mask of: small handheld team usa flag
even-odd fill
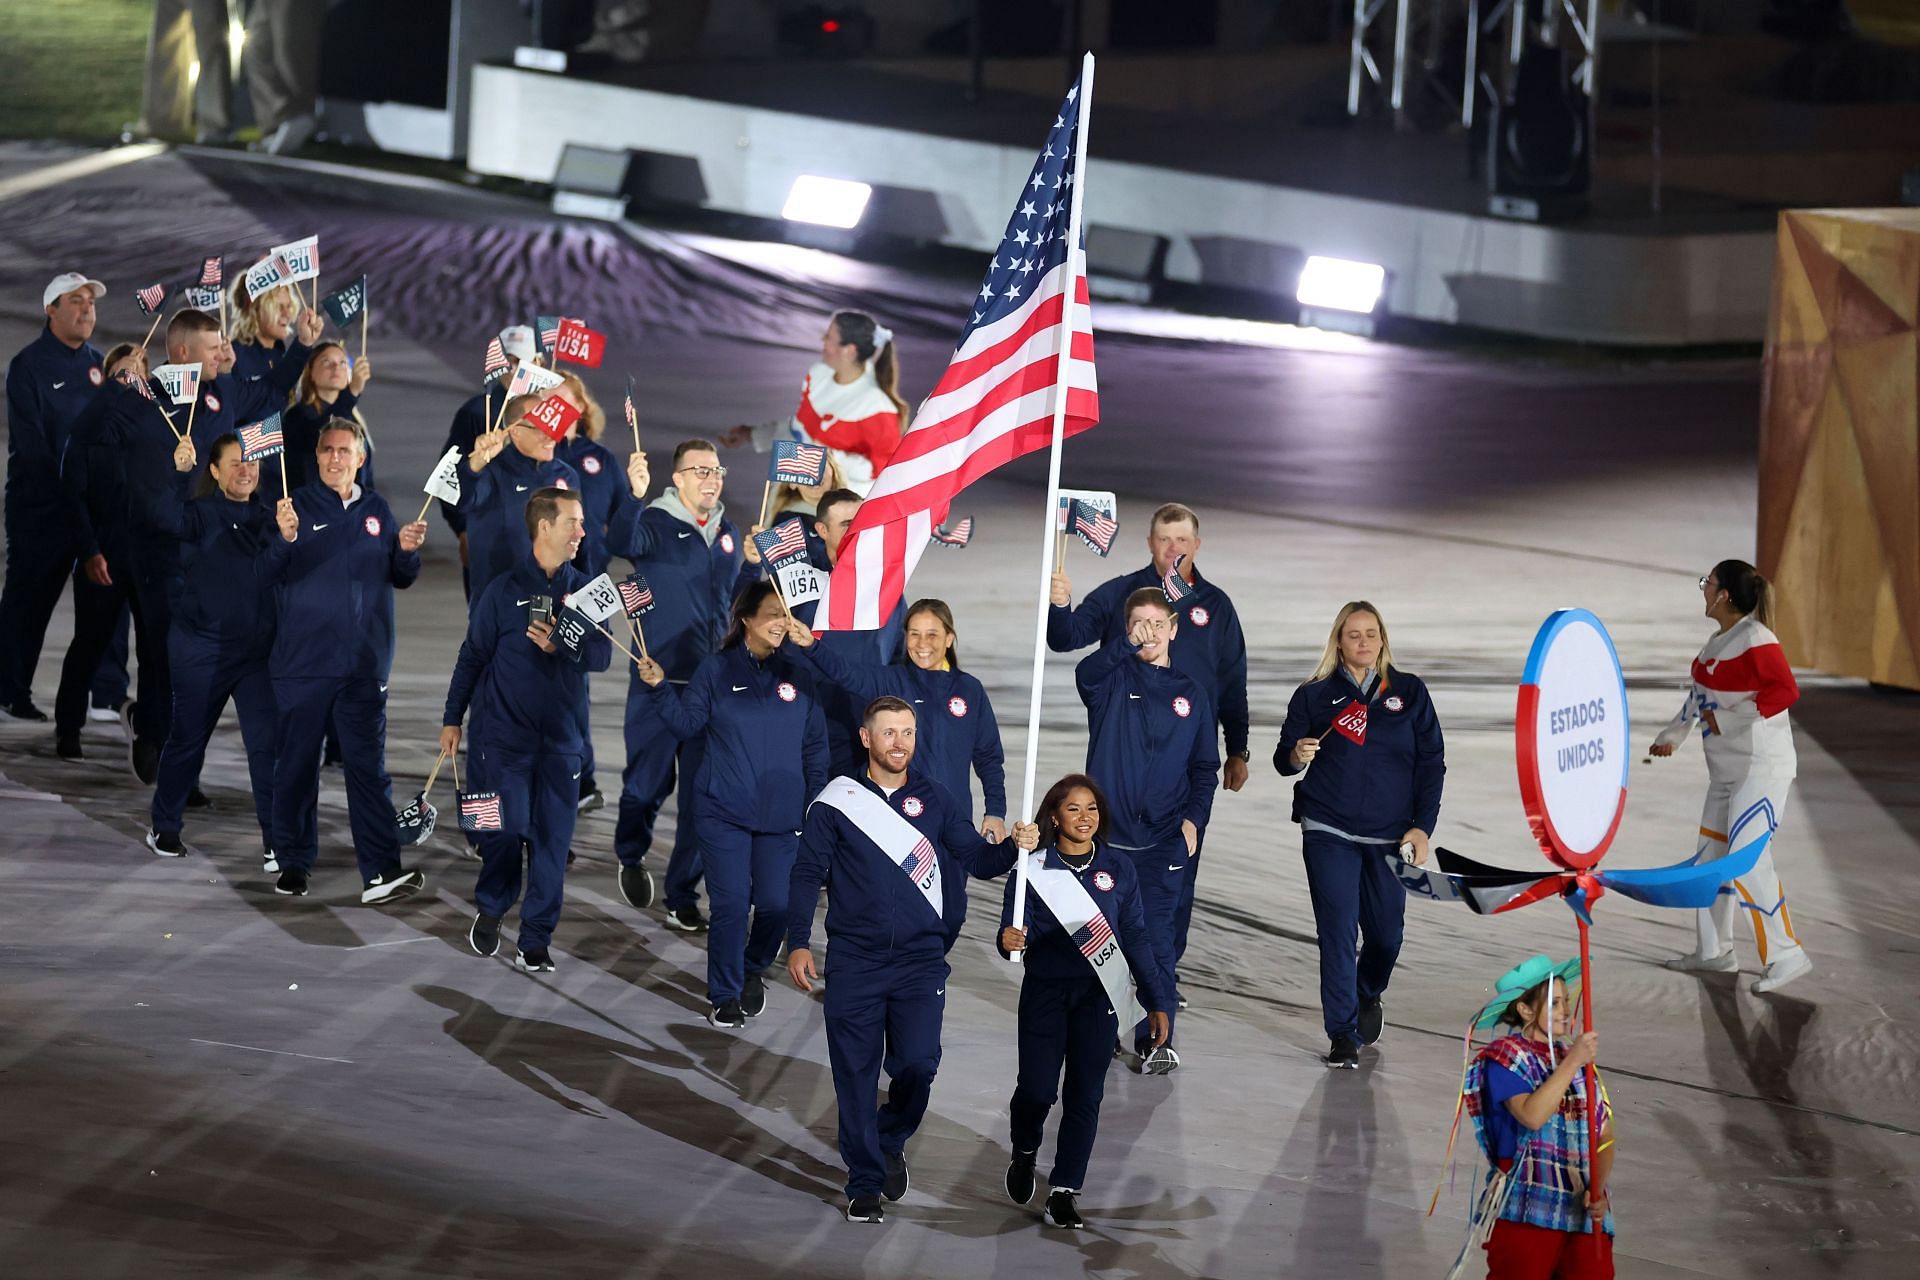
[[[243,278],[248,301],[256,300],[273,289],[289,283],[294,277],[292,268],[284,258],[275,253],[248,268]]]
[[[539,315],[536,319],[536,330],[538,349],[540,353],[551,361],[558,343],[561,328],[565,318],[555,315]]]
[[[826,448],[822,445],[790,440],[778,440],[773,443],[769,479],[771,483],[801,486],[817,486],[824,482],[827,459]]]
[[[625,407],[627,415],[627,428],[633,432],[635,440],[640,437],[640,415],[634,411],[633,402],[633,374],[627,374],[627,397]]]
[[[242,449],[242,462],[253,462],[282,452],[284,448],[281,413],[276,412],[261,422],[239,428],[238,436]]]
[[[579,658],[593,624],[573,605],[569,604],[559,609],[554,617],[554,628],[550,638],[571,657]]]
[[[604,356],[606,341],[605,335],[591,329],[578,319],[562,319],[553,350],[556,363],[562,360],[598,369]]]
[[[164,283],[156,283],[134,291],[135,299],[143,314],[151,316],[159,312],[164,303],[167,293]]]
[[[931,536],[934,545],[956,548],[965,547],[973,536],[975,520],[971,515],[950,526],[935,526]]]
[[[1331,724],[1330,729],[1358,745],[1364,745],[1368,720],[1368,704],[1358,699],[1350,699]]]
[[[1082,953],[1090,958],[1095,957],[1111,943],[1114,937],[1111,926],[1105,914],[1097,912],[1083,927],[1073,932],[1071,937]]]
[[[460,829],[473,832],[502,831],[503,821],[500,793],[496,792],[461,793],[458,798]]]
[[[124,368],[114,375],[115,380],[131,388],[150,401],[159,403],[148,381],[131,368]]]
[[[655,606],[653,594],[645,579],[635,572],[617,584],[622,603],[628,616],[636,619],[651,611]]]
[[[491,384],[507,374],[513,367],[497,335],[488,342],[483,361],[483,384]]]
[[[525,420],[531,423],[556,442],[563,440],[572,426],[581,416],[582,410],[560,396],[548,396],[535,404],[525,413]]]
[[[606,573],[601,573],[565,598],[564,603],[576,610],[592,623],[604,623],[622,608],[624,597]]]
[[[174,404],[185,404],[197,400],[202,366],[198,363],[186,364],[167,364],[153,368],[152,375],[161,385]]]
[[[752,535],[754,544],[764,563],[770,568],[779,568],[786,562],[806,555],[807,549],[803,524],[797,516],[779,522],[774,528]]]
[[[201,287],[219,288],[223,282],[223,259],[219,256],[211,256],[204,259],[197,283]]]
[[[297,241],[271,248],[268,252],[270,257],[280,258],[289,266],[289,281],[303,281],[317,278],[320,272],[316,234]]]
[[[508,399],[530,394],[542,394],[565,383],[563,376],[529,363],[523,363],[515,369],[507,390]]]
[[[1103,558],[1110,554],[1118,529],[1117,519],[1095,506],[1075,498],[1072,502],[1071,530],[1081,541]]]
[[[446,503],[457,506],[463,496],[458,472],[462,453],[458,445],[450,447],[440,460],[422,488],[425,493]]]
[[[1162,586],[1169,603],[1177,605],[1190,598],[1194,593],[1194,588],[1181,573],[1181,567],[1185,559],[1184,554],[1176,557],[1173,567],[1162,580]]]
[[[366,308],[368,277],[363,274],[349,285],[321,297],[320,307],[334,323],[344,329]]]
[[[218,286],[196,286],[186,286],[182,291],[182,298],[189,308],[211,314],[220,311],[221,291]]]

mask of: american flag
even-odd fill
[[[1185,556],[1177,556],[1172,569],[1162,579],[1163,590],[1169,602],[1177,605],[1194,594],[1194,588],[1181,573],[1181,566],[1184,562]]]
[[[974,517],[968,516],[950,526],[936,526],[932,532],[932,541],[937,545],[959,548],[967,545],[973,535],[974,527]]]
[[[814,623],[816,630],[878,629],[903,598],[908,579],[953,498],[972,481],[1015,458],[1050,447],[1056,398],[1065,396],[1065,435],[1075,435],[1098,422],[1098,406],[1090,309],[1080,244],[1068,244],[1076,186],[1075,145],[1082,118],[1081,86],[1071,88],[1022,189],[945,372],[880,475],[848,532]],[[1064,343],[1068,353],[1063,377],[1059,356]]]
[[[459,795],[459,825],[462,830],[479,832],[503,830],[503,824],[500,795],[496,792],[468,793]]]
[[[643,577],[636,572],[621,581],[616,585],[628,617],[638,617],[652,610],[655,602],[650,588]]]
[[[204,258],[198,284],[203,287],[219,287],[223,282],[223,258],[218,256]]]
[[[157,403],[157,398],[146,379],[140,376],[133,369],[124,369],[116,375],[117,380],[139,392],[142,396]]]
[[[536,322],[538,348],[541,353],[551,358],[557,345],[561,328],[566,318],[554,315],[538,315]]]
[[[1076,498],[1072,503],[1072,531],[1088,546],[1101,556],[1106,557],[1111,550],[1118,528],[1117,521],[1100,509]]]
[[[238,436],[242,449],[242,461],[255,461],[281,452],[284,448],[281,415],[277,412],[261,422],[239,428]]]
[[[804,556],[807,550],[805,535],[801,519],[791,518],[780,522],[773,528],[753,535],[753,541],[764,563],[771,567],[777,567],[793,557]]]
[[[789,484],[799,486],[813,486],[823,483],[827,459],[826,448],[821,445],[788,440],[774,441],[771,459],[770,482],[776,484]]]
[[[916,884],[920,882],[934,864],[936,855],[934,849],[926,839],[922,838],[914,847],[902,862],[901,867]]]
[[[498,336],[490,340],[485,353],[483,367],[483,383],[491,383],[507,373],[512,367]]]
[[[135,290],[136,300],[144,315],[152,315],[159,311],[164,303],[167,291],[164,283],[157,283]]]
[[[626,421],[630,429],[637,437],[638,431],[637,414],[634,402],[634,391],[635,387],[634,378],[628,374],[623,408]]]
[[[1081,928],[1072,933],[1072,938],[1084,955],[1090,958],[1096,956],[1112,942],[1114,936],[1109,922],[1104,913],[1097,913]]]

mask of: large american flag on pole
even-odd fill
[[[1018,457],[1050,447],[1057,396],[1066,396],[1065,436],[1088,429],[1099,420],[1093,338],[1075,205],[1076,142],[1081,122],[1081,85],[1070,89],[1015,204],[1006,232],[974,300],[947,370],[918,411],[917,420],[880,473],[846,536],[813,626],[819,630],[878,629],[904,597],[907,581],[954,496],[980,476]]]

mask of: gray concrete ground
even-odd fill
[[[1627,667],[1638,742],[1667,717],[1704,628],[1692,579],[1716,559],[1752,549],[1754,366],[1582,369],[1373,347],[1353,351],[1181,341],[1168,317],[1115,311],[1101,338],[1104,425],[1068,448],[1067,483],[1121,490],[1122,546],[1106,565],[1075,549],[1068,566],[1082,589],[1134,565],[1150,505],[1177,496],[1205,513],[1203,568],[1235,595],[1253,647],[1254,773],[1246,792],[1220,797],[1203,859],[1179,1074],[1156,1080],[1114,1071],[1077,1238],[1045,1231],[1000,1195],[1018,977],[992,955],[987,922],[999,892],[979,886],[950,984],[943,1068],[913,1156],[914,1189],[880,1229],[841,1222],[832,1093],[817,1002],[782,986],[744,1034],[705,1026],[703,947],[617,901],[608,811],[583,820],[553,975],[533,980],[465,949],[471,869],[441,833],[420,854],[429,892],[388,911],[358,906],[338,775],[322,778],[322,862],[309,900],[276,899],[260,872],[235,728],[217,733],[186,859],[154,860],[141,845],[146,797],[127,769],[117,728],[90,727],[85,766],[56,761],[49,732],[0,724],[0,1274],[26,1276],[967,1275],[1044,1271],[1110,1276],[1442,1275],[1460,1242],[1470,1152],[1433,1217],[1465,1022],[1496,974],[1533,950],[1569,951],[1573,921],[1554,903],[1493,919],[1414,903],[1383,1044],[1351,1075],[1322,1069],[1313,929],[1285,783],[1267,765],[1287,695],[1312,667],[1338,604],[1365,595],[1385,611],[1400,664],[1429,678],[1448,737],[1449,775],[1438,841],[1488,861],[1541,866],[1519,809],[1511,738],[1514,685],[1533,629],[1553,606],[1585,604],[1608,622]],[[1657,967],[1692,937],[1686,919],[1609,897],[1600,904],[1595,956],[1603,1062],[1622,1121],[1615,1193],[1622,1277],[1907,1276],[1920,1252],[1916,975],[1920,975],[1920,706],[1807,673],[1797,722],[1801,769],[1778,855],[1816,972],[1780,996],[1757,998],[1730,975],[1696,980]],[[0,200],[0,351],[24,343],[49,258],[109,257],[121,284],[219,243],[366,233],[355,209],[165,158],[71,183],[57,209]],[[822,315],[851,290],[888,302],[920,291],[930,317],[950,288],[783,252],[761,255],[760,285],[816,305],[751,333],[701,316],[635,344],[650,440],[783,410]],[[928,553],[912,588],[954,603],[967,659],[992,694],[1018,779],[1041,500],[1030,463],[964,497],[981,530],[966,551]],[[432,310],[474,341],[375,324],[376,387],[367,400],[391,493],[424,476],[492,318],[431,283]],[[422,581],[402,597],[388,739],[398,797],[420,786],[463,617],[450,537],[436,522]],[[1690,854],[1705,768],[1694,751],[1635,769],[1618,863],[1655,866]],[[1066,657],[1048,663],[1041,782],[1080,765],[1085,732]],[[942,336],[932,319],[903,337],[914,396],[943,363]],[[601,759],[618,761],[620,681],[601,678],[593,702]],[[500,217],[485,232],[606,249],[605,235]],[[590,254],[548,279],[548,299],[604,282]],[[36,690],[48,706],[70,619],[61,606]],[[703,380],[689,362],[718,345],[736,371]],[[124,295],[106,330],[131,327]]]

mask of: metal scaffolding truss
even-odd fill
[[[1549,44],[1570,36],[1581,53],[1571,79],[1592,102],[1598,69],[1598,28],[1600,0],[1353,0],[1347,109],[1350,116],[1359,116],[1369,87],[1383,98],[1397,126],[1405,122],[1410,93],[1433,93],[1458,106],[1461,125],[1472,127],[1480,94],[1497,101],[1526,44],[1529,25]],[[1448,34],[1463,24],[1470,35],[1465,46],[1465,73],[1457,86],[1443,73],[1442,56]],[[1494,59],[1486,58],[1482,45],[1493,47]],[[1377,54],[1371,38],[1383,32]],[[1391,36],[1384,34],[1390,16]]]

